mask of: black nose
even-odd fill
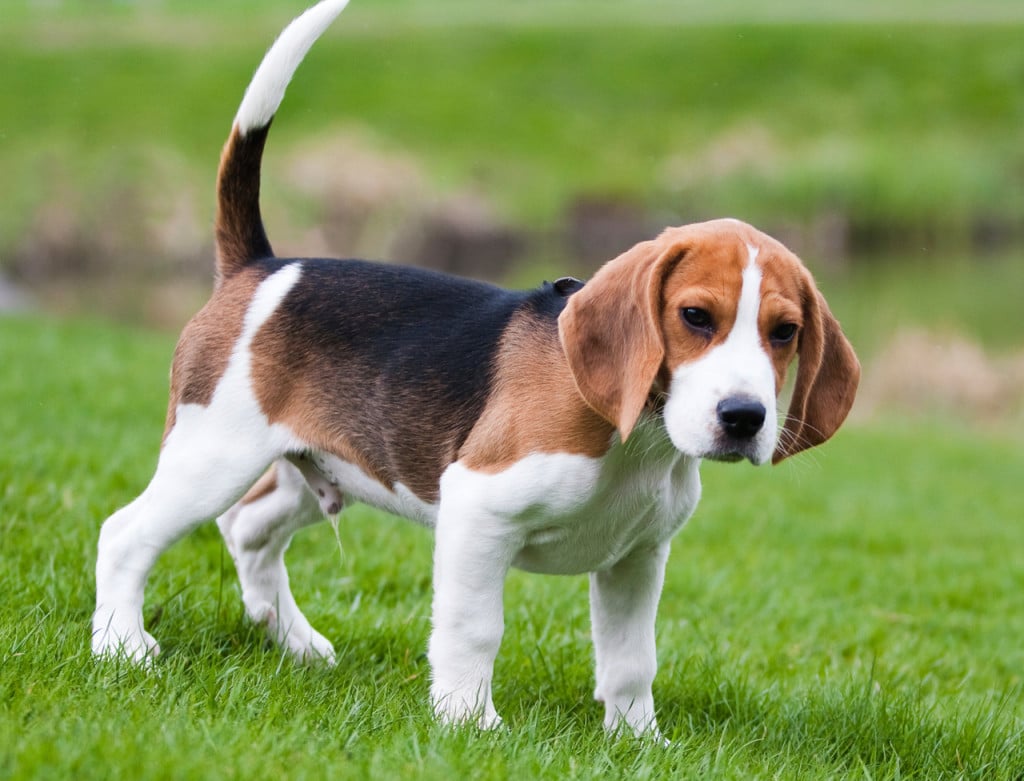
[[[763,427],[766,415],[766,408],[759,402],[752,399],[740,397],[733,397],[722,400],[717,406],[717,415],[723,429],[729,436],[739,439],[749,439],[756,435]]]

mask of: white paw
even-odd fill
[[[285,650],[297,661],[304,664],[326,664],[331,667],[335,664],[336,656],[332,643],[312,627],[301,612],[292,616],[279,616],[277,608],[267,600],[248,599],[244,600],[248,616],[254,623],[264,626],[268,639]]]
[[[287,634],[283,641],[283,645],[292,657],[302,664],[323,664],[334,667],[336,660],[335,650],[332,643],[311,627],[308,627],[308,631],[302,634],[292,631]]]
[[[604,724],[606,731],[611,735],[630,734],[642,740],[666,747],[670,746],[671,742],[661,733],[652,711],[647,711],[634,706],[626,708],[625,712],[617,709],[607,709]]]
[[[431,695],[435,716],[439,723],[449,726],[469,725],[484,730],[494,730],[503,726],[503,721],[495,709],[490,696],[489,687],[484,687],[451,691],[441,691],[436,685],[432,687]]]
[[[263,599],[254,599],[248,598],[243,592],[243,603],[246,609],[246,613],[250,619],[255,624],[266,627],[268,631],[272,630],[276,632],[277,622],[277,612],[274,605],[270,601]],[[276,636],[271,638],[276,641]]]
[[[119,617],[126,611],[118,612],[105,608],[99,608],[94,614],[91,646],[93,654],[97,657],[115,659],[120,658],[140,666],[149,666],[161,650],[154,637],[143,629],[141,615],[134,619],[125,620]]]

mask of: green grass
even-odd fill
[[[980,434],[948,423],[848,426],[829,444],[777,469],[716,465],[705,467],[705,500],[674,546],[657,626],[661,668],[655,686],[661,724],[674,742],[668,749],[602,735],[600,707],[590,701],[591,671],[585,580],[512,574],[506,591],[507,633],[497,665],[495,699],[511,730],[490,736],[434,726],[426,704],[431,538],[419,527],[358,506],[344,513],[338,530],[341,553],[328,524],[299,535],[288,556],[298,600],[340,651],[337,669],[304,669],[281,658],[244,619],[232,566],[212,524],[185,539],[160,559],[147,593],[146,618],[165,651],[152,673],[92,662],[87,651],[95,542],[101,519],[140,490],[151,473],[162,426],[171,338],[92,323],[20,318],[0,321],[4,375],[0,388],[0,736],[0,778],[396,778],[945,778],[1012,779],[1024,774],[1024,629],[1020,476],[1024,457],[1016,438]]]
[[[962,237],[979,218],[1012,222],[1024,209],[1021,192],[1024,54],[1019,6],[994,0],[972,5],[909,3],[834,4],[835,12],[814,12],[815,5],[795,0],[767,13],[749,2],[732,2],[710,16],[667,3],[611,4],[524,4],[517,13],[495,11],[496,4],[402,2],[355,4],[313,51],[296,78],[274,132],[268,162],[270,184],[279,187],[274,163],[318,134],[352,127],[372,135],[384,150],[411,155],[441,191],[471,188],[493,199],[507,219],[529,225],[551,224],[580,193],[627,197],[664,214],[670,222],[726,213],[768,223],[842,212],[857,226],[916,226]],[[0,254],[16,244],[42,202],[66,202],[88,224],[104,224],[140,195],[197,193],[196,213],[208,219],[216,158],[243,88],[270,39],[303,3],[251,5],[239,27],[240,4],[197,4],[191,0],[136,9],[124,4],[72,4],[69,10],[17,6],[0,29],[0,68],[6,75],[0,98],[0,166],[10,187],[0,217]]]
[[[296,597],[340,652],[336,670],[298,668],[267,647],[243,615],[232,564],[210,524],[163,556],[150,581],[145,616],[165,652],[151,673],[91,661],[88,648],[96,536],[103,518],[139,493],[152,472],[162,428],[172,337],[97,323],[27,316],[0,322],[0,778],[803,778],[1024,778],[1024,570],[1019,420],[978,432],[947,417],[850,424],[829,444],[775,469],[707,465],[705,500],[674,546],[658,624],[660,670],[654,691],[670,749],[602,735],[600,706],[590,701],[592,672],[585,581],[512,574],[506,591],[507,633],[497,664],[495,699],[511,730],[491,736],[434,726],[427,705],[431,538],[423,529],[360,506],[345,511],[336,536],[327,524],[300,534],[288,555]],[[355,128],[381,149],[417,159],[438,191],[468,188],[488,194],[509,221],[549,226],[580,193],[634,198],[672,222],[723,213],[781,224],[839,211],[855,224],[908,228],[916,243],[899,257],[818,274],[834,310],[867,360],[901,328],[918,325],[966,334],[997,353],[1024,343],[1020,253],[969,261],[934,236],[963,236],[978,217],[1017,220],[1022,212],[1024,19],[1019,2],[814,3],[536,1],[502,5],[444,0],[358,0],[313,52],[289,92],[267,158],[268,202],[291,199],[280,162],[310,140]],[[0,215],[0,268],[45,204],[60,204],[101,245],[184,195],[207,225],[216,157],[245,84],[268,42],[302,2],[173,0],[136,5],[73,0],[58,7],[8,2],[0,29],[0,164],[6,188]]]

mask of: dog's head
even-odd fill
[[[777,461],[826,441],[841,425],[853,403],[860,373],[859,361],[804,265],[780,243],[738,220],[719,220],[667,230],[655,240],[640,243],[601,268],[590,282],[571,297],[558,323],[562,345],[580,394],[590,407],[615,426],[625,441],[651,397],[663,394],[663,412],[667,433],[677,449],[690,456],[723,460]],[[799,355],[799,368],[783,428],[776,426],[776,400],[784,384],[787,367]]]

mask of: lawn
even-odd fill
[[[1021,494],[1024,454],[1011,435],[983,435],[949,424],[880,421],[847,427],[827,446],[774,469],[718,465],[705,467],[705,500],[674,546],[657,629],[661,666],[655,689],[662,726],[675,742],[667,749],[602,736],[600,708],[589,700],[591,670],[585,581],[513,574],[506,593],[508,631],[497,665],[496,702],[511,730],[490,736],[434,726],[426,704],[431,538],[423,529],[357,505],[342,515],[336,536],[327,523],[299,536],[288,555],[298,599],[340,651],[337,669],[300,669],[261,643],[261,632],[244,619],[232,566],[211,524],[180,543],[158,563],[148,591],[146,615],[165,652],[151,673],[93,663],[87,651],[95,540],[102,518],[141,489],[153,466],[162,425],[166,370],[173,344],[168,336],[92,323],[23,317],[0,322],[5,381],[0,385],[0,534],[3,540],[0,573],[0,778],[370,777],[577,778],[1018,778],[1024,771],[1024,649]]]
[[[165,651],[151,673],[93,661],[88,653],[96,538],[104,517],[139,493],[152,473],[162,429],[173,337],[165,332],[39,313],[0,317],[0,668],[0,779],[403,778],[1021,779],[1024,775],[1024,456],[1021,414],[973,425],[967,410],[858,415],[829,443],[776,468],[713,464],[704,467],[705,499],[674,545],[658,621],[657,715],[671,747],[605,737],[592,690],[586,579],[511,575],[506,592],[506,636],[496,667],[495,701],[510,729],[492,735],[436,727],[427,707],[431,537],[424,529],[361,506],[298,536],[288,555],[299,604],[339,651],[336,669],[297,667],[270,648],[244,616],[231,561],[211,523],[176,545],[158,563],[147,590],[146,620]],[[1011,0],[858,3],[532,0],[504,5],[445,0],[356,0],[299,71],[274,130],[266,165],[270,235],[321,222],[320,205],[294,186],[289,162],[306,147],[353,136],[382,156],[410,162],[432,200],[467,192],[488,201],[505,221],[550,232],[576,198],[597,196],[636,203],[666,223],[726,213],[773,225],[837,214],[859,226],[904,230],[911,241],[897,252],[832,267],[808,257],[867,367],[904,328],[964,335],[996,356],[1020,357],[1024,271],[1019,247],[980,257],[964,249],[978,225],[1017,226],[1023,212],[1024,12]],[[0,273],[39,226],[93,241],[81,258],[131,246],[135,230],[184,206],[193,222],[167,224],[208,243],[213,169],[232,114],[263,49],[302,2],[170,0],[136,4],[72,0],[62,3],[8,3],[0,29],[0,166],[7,187],[0,213]],[[129,262],[155,265],[161,248],[142,243]],[[532,264],[511,275],[524,286],[537,283]]]

